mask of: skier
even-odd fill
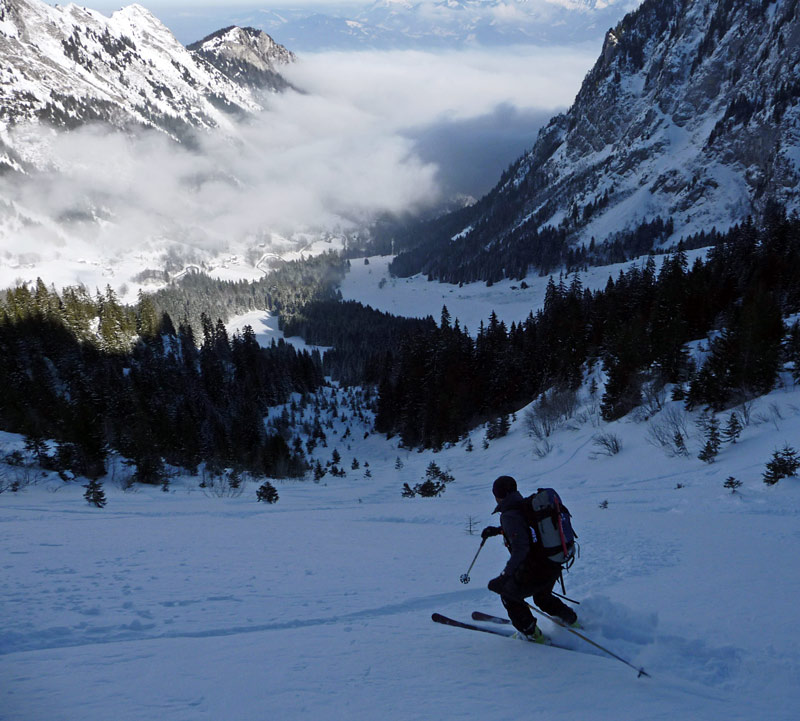
[[[532,595],[535,605],[545,613],[559,618],[567,625],[577,625],[577,614],[552,594],[552,590],[561,573],[560,565],[548,559],[537,542],[536,533],[527,521],[523,507],[524,499],[518,491],[515,479],[510,476],[500,476],[493,482],[493,492],[497,505],[493,513],[500,512],[500,526],[488,526],[480,533],[483,540],[502,534],[511,556],[502,573],[488,583],[489,590],[498,593],[512,623],[522,637],[537,643],[546,643],[546,638],[537,625],[536,620],[524,599]]]

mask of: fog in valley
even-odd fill
[[[138,256],[130,271],[153,266],[171,245],[188,258],[243,252],[255,246],[268,249],[274,236],[351,232],[367,226],[376,215],[429,212],[458,196],[479,197],[493,186],[503,168],[532,146],[539,128],[572,101],[596,55],[596,46],[555,48],[517,48],[429,53],[416,51],[336,52],[305,55],[282,72],[298,90],[267,96],[263,113],[245,118],[226,131],[198,132],[191,143],[179,143],[156,131],[128,134],[89,125],[66,133],[27,126],[10,131],[11,144],[41,169],[28,175],[8,174],[0,181],[0,197],[6,201],[0,226],[1,285],[42,276],[48,282],[65,282],[69,276],[47,279],[48,267],[64,253],[82,256],[87,268],[103,267],[121,283],[122,264],[109,271],[108,259]],[[91,271],[76,280],[93,281]]]

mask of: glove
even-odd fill
[[[486,540],[491,537],[502,534],[502,528],[498,527],[488,526],[482,530],[481,535],[482,540]]]
[[[499,576],[490,580],[488,584],[488,589],[491,591],[501,595],[506,584],[506,578],[504,574],[500,574]]]

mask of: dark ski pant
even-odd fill
[[[501,600],[514,627],[521,632],[527,631],[536,620],[524,599],[532,595],[534,604],[544,612],[560,619],[566,623],[572,623],[578,618],[574,611],[551,593],[560,576],[560,566],[547,561],[521,568],[507,590],[501,594]]]

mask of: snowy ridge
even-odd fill
[[[195,57],[205,60],[235,82],[258,88],[284,89],[288,85],[278,72],[280,67],[296,60],[295,55],[274,41],[269,35],[253,28],[242,28],[233,26],[219,31],[188,47]]]
[[[133,125],[157,128],[177,138],[189,128],[230,128],[230,111],[253,112],[262,108],[253,84],[241,83],[183,47],[160,21],[142,6],[134,4],[115,12],[111,17],[74,5],[52,7],[39,0],[0,0],[0,116],[0,137],[9,143],[8,128],[25,122],[44,121],[59,126],[73,127],[84,122],[100,120],[121,128]],[[276,77],[278,65],[293,61],[293,55],[267,37],[248,37],[247,62],[268,65]],[[243,35],[229,41],[229,53]]]

